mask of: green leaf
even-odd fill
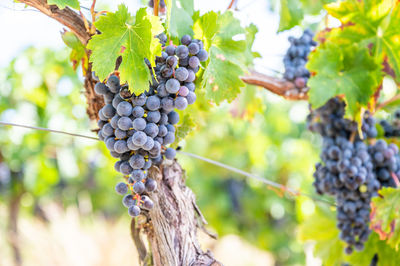
[[[95,24],[96,28],[101,31],[101,34],[93,36],[87,47],[93,51],[90,60],[93,64],[93,69],[101,80],[105,79],[114,69],[115,63],[118,56],[122,55],[122,62],[119,69],[120,72],[121,82],[128,82],[130,88],[135,94],[139,94],[148,89],[149,82],[151,78],[150,72],[143,59],[147,58],[153,65],[155,60],[155,56],[161,53],[161,44],[154,36],[162,32],[163,28],[159,18],[146,13],[146,8],[142,8],[137,11],[135,19],[130,15],[125,5],[120,5],[118,9],[115,13],[108,13],[100,18]]]
[[[177,148],[180,142],[181,141],[193,130],[195,129],[196,125],[192,118],[190,114],[185,114],[176,127],[175,140],[175,142],[170,147]]]
[[[382,80],[381,68],[370,55],[367,48],[362,48],[357,45],[340,45],[331,43],[319,47],[315,52],[311,53],[307,67],[311,71],[317,74],[311,77],[308,83],[310,90],[309,95],[311,104],[315,108],[322,106],[326,101],[335,96],[340,95],[344,95],[347,103],[346,113],[354,117],[362,106],[366,106],[370,98]]]
[[[377,197],[373,199],[373,215],[371,221],[373,228],[380,236],[382,240],[387,240],[387,243],[394,248],[398,249],[400,242],[400,204],[399,206],[400,198],[400,190],[393,188],[381,188],[380,193],[381,197]]]
[[[67,6],[69,6],[75,9],[80,10],[80,4],[78,0],[49,0],[46,2],[50,5],[57,5],[58,8],[63,9]]]
[[[299,237],[301,241],[308,241],[312,240],[316,242],[314,249],[315,256],[321,258],[325,265],[340,265],[340,262],[343,262],[343,254],[344,244],[340,241],[339,236],[339,232],[336,226],[336,220],[334,214],[334,212],[317,207],[315,212],[312,216],[307,218],[300,226],[299,231]]]
[[[173,37],[180,37],[186,34],[193,35],[192,24],[193,26],[193,21],[192,17],[194,13],[194,7],[193,0],[166,0],[167,12],[166,28],[168,29],[168,33]]]
[[[304,14],[319,15],[325,4],[327,4],[331,2],[334,2],[334,0],[299,0],[301,1]]]
[[[126,50],[122,55],[122,62],[120,68],[120,76],[122,81],[127,81],[132,91],[137,95],[147,90],[149,85],[150,75],[151,74],[147,66],[144,61],[145,57],[154,65],[156,55],[161,54],[161,44],[154,36],[162,32],[163,28],[158,18],[147,14],[145,9],[141,9],[137,12],[135,24],[127,30],[128,34],[126,42]]]
[[[371,47],[375,58],[381,64],[386,56],[390,66],[394,71],[396,75],[396,80],[400,82],[400,31],[398,30],[400,26],[400,5],[398,1],[386,0],[366,0],[364,1],[350,0],[340,2],[327,5],[326,8],[329,14],[341,21],[344,26],[339,28],[334,29],[330,32],[329,37],[332,41],[348,44],[359,43],[366,47]]]
[[[76,70],[76,69],[79,65],[79,63],[82,63],[84,74],[88,67],[88,60],[87,55],[85,49],[85,47],[76,36],[74,33],[70,32],[65,32],[63,33],[62,34],[62,38],[65,44],[72,49],[70,56],[70,60],[73,64],[73,69]]]
[[[278,31],[279,32],[290,29],[295,26],[299,24],[302,21],[303,17],[303,11],[301,7],[302,6],[300,1],[298,0],[280,0],[280,19]]]
[[[236,98],[241,88],[245,85],[239,77],[245,73],[247,66],[253,62],[247,58],[251,49],[252,40],[250,38],[249,44],[244,40],[234,40],[234,36],[239,35],[246,35],[246,32],[250,36],[255,34],[255,29],[253,25],[247,32],[240,26],[240,22],[234,18],[231,11],[221,14],[213,12],[209,12],[198,18],[194,25],[195,37],[203,40],[206,49],[209,53],[209,59],[206,63],[204,72],[202,78],[202,86],[206,91],[206,97],[218,104],[225,100],[230,101]]]
[[[253,63],[254,58],[259,58],[262,56],[257,52],[253,52],[252,49],[253,44],[255,39],[255,35],[256,35],[258,31],[257,27],[253,24],[250,24],[249,26],[245,28],[246,34],[246,44],[247,42],[246,49],[247,47],[245,57],[246,61],[246,65],[251,66]]]

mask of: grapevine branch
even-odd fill
[[[227,9],[228,9],[228,10],[232,8],[235,3],[235,0],[231,0],[231,1]]]
[[[71,9],[67,7],[63,9],[59,9],[56,5],[48,5],[46,0],[21,0],[20,2],[35,8],[46,15],[56,20],[62,24],[67,27],[74,33],[75,33],[79,40],[85,45],[86,45],[90,38],[90,34],[87,31],[83,20],[81,16],[77,13]]]
[[[24,3],[37,9],[51,18],[55,19],[75,33],[81,42],[86,45],[91,36],[85,26],[83,18],[78,14],[69,8],[67,7],[61,10],[53,5],[48,5],[45,0],[21,0],[20,2]],[[294,84],[291,82],[251,70],[246,76],[241,77],[242,81],[248,84],[262,87],[277,95],[281,96],[289,100],[307,100],[307,94],[301,93],[294,93]],[[93,90],[95,81],[89,77],[90,71],[87,73],[85,83],[86,93],[88,94],[89,104],[88,113],[91,119],[97,119],[97,112],[102,106],[103,102],[102,98],[97,97]]]
[[[297,92],[293,83],[285,80],[263,74],[252,70],[250,73],[242,77],[241,76],[242,81],[248,84],[262,87],[277,95],[281,96],[289,100],[305,100],[309,97],[304,93],[292,93],[295,91]]]

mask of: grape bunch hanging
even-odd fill
[[[394,144],[389,145],[383,140],[377,140],[372,146],[365,142],[366,139],[374,139],[377,135],[374,118],[366,111],[361,127],[363,139],[358,136],[358,123],[344,118],[345,110],[345,103],[338,98],[333,98],[322,107],[316,110],[312,110],[308,118],[310,130],[319,134],[323,137],[322,151],[320,155],[321,162],[316,164],[314,175],[315,180],[314,185],[318,193],[336,196],[337,210],[337,227],[341,230],[340,237],[347,245],[345,251],[348,255],[353,252],[353,248],[361,251],[371,232],[369,228],[371,198],[377,195],[377,191],[383,186],[396,186],[392,175],[400,176],[400,160],[398,147]]]
[[[199,40],[193,39],[188,35],[183,35],[180,46],[170,45],[166,46],[167,38],[165,34],[157,36],[164,47],[160,56],[156,57],[155,67],[153,69],[147,58],[145,61],[150,70],[155,73],[151,84],[146,92],[139,95],[131,94],[127,84],[121,84],[118,76],[114,74],[109,77],[105,83],[99,81],[95,86],[95,92],[104,97],[105,105],[99,112],[99,118],[98,125],[100,129],[98,133],[99,138],[104,141],[112,156],[119,159],[115,164],[115,169],[123,174],[126,182],[119,182],[114,189],[121,195],[125,195],[122,201],[123,205],[128,208],[128,213],[133,217],[138,216],[143,209],[150,210],[154,204],[148,195],[157,189],[157,182],[148,176],[148,171],[151,166],[161,164],[164,159],[173,160],[176,154],[176,150],[166,147],[175,141],[175,126],[179,121],[179,115],[174,109],[183,110],[195,102],[196,98],[194,81],[200,68],[200,62],[208,60],[208,53],[203,48],[203,43]]]
[[[308,91],[307,83],[310,73],[305,67],[306,62],[307,64],[308,56],[313,47],[318,44],[313,40],[314,35],[312,31],[308,29],[306,29],[303,34],[300,38],[289,37],[290,46],[285,55],[283,60],[285,69],[284,76],[285,79],[294,83],[295,87],[296,88],[289,92],[292,94],[304,93]]]

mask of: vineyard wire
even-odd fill
[[[273,189],[271,187],[278,189],[281,192],[287,192],[292,195],[297,196],[303,196],[308,197],[316,201],[328,204],[332,206],[337,206],[332,202],[325,199],[316,197],[307,193],[301,192],[298,190],[290,188],[257,175],[247,172],[226,164],[207,158],[195,154],[182,151],[177,151],[181,154],[203,161],[236,173],[258,181],[263,183],[267,185],[269,189]],[[58,130],[55,130],[47,128],[32,126],[6,122],[0,121],[0,125],[7,126],[18,127],[36,130],[67,135],[75,137],[79,137],[98,141],[102,141],[99,138],[95,137]]]

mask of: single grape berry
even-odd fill
[[[181,39],[181,43],[184,45],[189,45],[191,43],[192,39],[190,35],[183,35]]]
[[[132,106],[129,102],[125,101],[123,101],[119,103],[117,107],[117,112],[119,116],[130,116],[132,112]]]
[[[197,55],[195,54],[199,53],[200,49],[199,45],[197,43],[193,42],[188,45],[189,53],[193,55]]]
[[[147,139],[147,137],[145,133],[141,131],[137,131],[137,133],[136,131],[132,137],[132,140],[135,145],[138,146],[142,146],[146,143]]]
[[[134,201],[133,195],[129,194],[127,196],[126,194],[123,198],[122,202],[124,206],[128,208],[134,205],[135,203],[135,199]]]
[[[96,84],[94,88],[95,92],[100,95],[105,95],[108,91],[109,93],[109,88],[103,83],[100,82],[96,83]]]
[[[133,191],[138,194],[140,194],[144,192],[145,190],[145,185],[140,181],[138,181],[134,183],[132,187]]]
[[[128,214],[132,217],[137,217],[140,213],[140,208],[138,206],[134,205],[134,206],[129,207],[128,212]]]
[[[170,56],[173,56],[175,53],[175,47],[172,45],[170,45],[165,48],[165,52]]]
[[[128,191],[128,187],[127,186],[124,182],[121,182],[117,184],[115,188],[116,192],[121,195],[125,195]]]
[[[188,57],[189,53],[188,47],[184,45],[180,45],[176,48],[175,52],[178,57],[178,58],[182,59]]]
[[[147,192],[152,192],[156,190],[157,188],[157,184],[155,180],[150,178],[147,178],[146,182],[145,183],[145,187]]]
[[[125,130],[130,130],[128,129],[132,128],[132,120],[128,117],[122,117],[118,120],[117,124],[120,129]]]
[[[120,86],[120,81],[118,77],[114,75],[112,75],[108,78],[107,82],[107,86],[109,87],[111,92],[115,93],[119,92]]]
[[[175,158],[176,154],[176,150],[171,148],[167,148],[164,154],[167,159],[172,160]]]
[[[187,69],[183,67],[179,67],[179,68],[175,70],[175,78],[179,80],[180,81],[184,81],[188,78],[189,74],[188,70]]]
[[[174,94],[178,92],[180,87],[180,84],[178,80],[176,79],[169,79],[166,83],[166,90],[170,93]]]
[[[199,58],[199,60],[202,62],[206,61],[208,58],[208,54],[206,50],[202,49],[195,55]]]
[[[196,56],[192,56],[191,58],[190,56],[189,62],[189,66],[194,69],[195,69],[200,65],[200,61],[198,57]]]
[[[180,96],[176,98],[174,104],[175,108],[179,110],[184,110],[188,106],[188,102],[186,98],[181,96]]]

